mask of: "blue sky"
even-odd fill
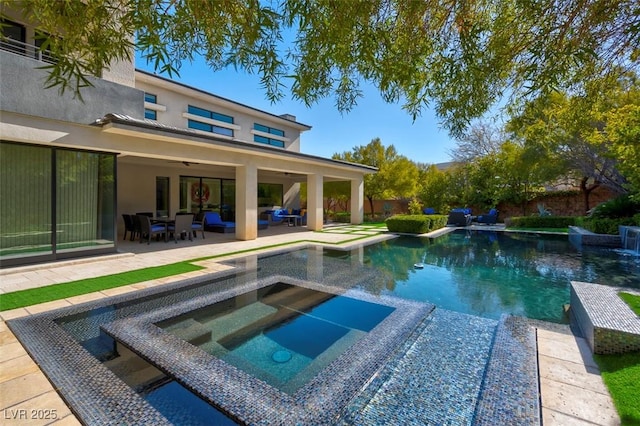
[[[232,68],[213,73],[202,60],[192,63],[183,63],[179,77],[174,75],[172,78],[183,83],[238,102],[279,115],[286,113],[296,116],[297,121],[312,126],[311,130],[303,133],[301,139],[301,151],[308,154],[328,157],[337,152],[351,151],[354,147],[367,144],[373,139],[379,136],[384,146],[394,145],[398,153],[418,162],[433,164],[450,161],[449,152],[455,147],[455,143],[441,127],[434,113],[426,111],[414,121],[409,114],[402,109],[400,104],[388,104],[384,102],[374,87],[370,85],[362,85],[364,97],[358,100],[358,105],[348,113],[341,114],[335,106],[335,98],[327,98],[308,108],[302,102],[293,100],[290,93],[286,93],[282,101],[273,105],[267,98],[257,75],[250,75]],[[151,65],[147,65],[145,60],[136,56],[136,67],[150,72],[154,71]]]

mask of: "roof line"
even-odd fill
[[[276,114],[253,107],[203,90],[178,81],[144,70],[135,67],[135,71],[164,81],[170,83],[178,85],[218,99],[227,102],[234,104],[238,106],[256,111],[290,123],[294,123],[298,125],[306,128],[306,130],[310,130],[312,126],[296,121],[288,119]]]

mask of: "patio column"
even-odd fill
[[[307,175],[307,225],[308,229],[316,231],[322,230],[323,226],[323,175],[317,174]]]
[[[237,166],[235,170],[236,178],[236,238],[240,240],[253,240],[257,238],[257,179],[258,173],[256,164],[249,163],[242,166]]]
[[[350,206],[351,210],[350,215],[350,220],[351,224],[360,224],[363,222],[364,212],[364,185],[362,176],[361,178],[351,180],[351,197]]]

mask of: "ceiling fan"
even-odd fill
[[[182,161],[169,161],[169,163],[181,163],[188,167],[192,165],[196,165],[201,164],[196,162]]]

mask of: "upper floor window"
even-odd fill
[[[285,139],[285,132],[282,130],[270,127],[256,123],[254,123],[254,130],[264,134],[258,134],[254,133],[254,142],[257,142],[284,148],[285,144],[284,140]],[[265,134],[274,135],[276,138],[271,137],[264,135]]]
[[[5,50],[24,55],[26,48],[26,30],[24,26],[15,22],[3,19],[0,19],[0,25],[4,39],[0,40],[0,45],[4,51]]]
[[[201,108],[190,105],[188,107],[188,115],[202,117],[206,119],[201,121],[188,116],[188,127],[194,129],[217,134],[233,137],[234,135],[234,128],[238,128],[234,124],[234,117]],[[232,125],[228,127],[224,125],[226,123]]]
[[[157,120],[157,111],[153,109],[147,108],[145,108],[145,117],[146,119]],[[145,92],[145,97],[144,99],[145,103],[157,104],[157,95],[148,93]]]
[[[145,92],[145,99],[144,97],[145,102],[154,103],[154,104],[157,103],[157,95],[148,93]]]

